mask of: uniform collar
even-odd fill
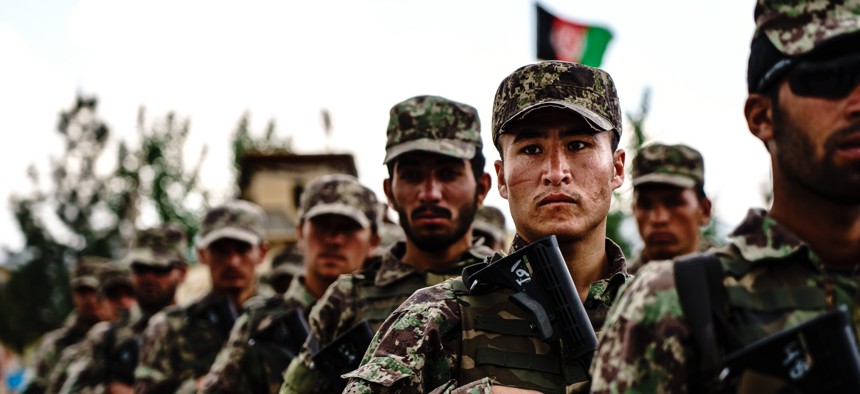
[[[793,255],[805,256],[817,266],[821,266],[819,259],[806,243],[775,219],[769,216],[764,209],[750,209],[745,219],[733,231],[729,236],[730,243],[736,247],[741,255],[748,261],[755,262],[767,259],[783,259]]]
[[[304,278],[300,276],[295,276],[292,280],[289,286],[283,295],[283,299],[287,304],[299,306],[303,308],[307,308],[317,300],[310,292],[304,283]]]
[[[405,255],[406,245],[404,241],[398,241],[382,254],[380,266],[376,273],[374,283],[378,286],[386,286],[405,278],[414,274],[423,274],[413,266],[402,261],[401,258]],[[453,264],[442,272],[438,272],[438,274],[459,274],[464,266],[480,262],[485,257],[493,253],[486,246],[480,245],[474,245],[468,250]]]

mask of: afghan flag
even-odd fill
[[[595,67],[599,67],[608,44],[612,38],[612,33],[607,29],[602,27],[585,25],[562,19],[554,15],[535,2],[537,13],[537,58],[545,60],[559,60],[573,62]]]

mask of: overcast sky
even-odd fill
[[[112,127],[114,144],[120,139],[134,140],[137,109],[144,105],[150,115],[161,116],[172,110],[191,121],[187,163],[192,164],[203,143],[209,147],[201,176],[204,185],[214,192],[213,204],[223,201],[231,191],[229,137],[243,112],[250,111],[252,130],[261,134],[269,119],[275,119],[279,136],[291,136],[298,153],[354,152],[361,180],[384,198],[381,185],[386,175],[383,160],[388,110],[395,103],[418,94],[439,95],[476,106],[481,114],[489,172],[498,155],[491,143],[490,128],[493,95],[501,79],[520,66],[535,61],[533,0],[389,0],[245,1],[241,2],[153,0],[138,3],[109,0],[51,1],[1,0],[0,15],[0,127],[6,142],[0,145],[0,202],[0,246],[18,249],[23,241],[8,208],[8,195],[28,192],[25,170],[29,163],[46,170],[50,156],[63,151],[55,129],[58,113],[73,104],[76,91],[99,97],[98,114]],[[652,106],[646,129],[652,139],[669,143],[683,142],[702,151],[706,165],[706,191],[713,197],[717,215],[730,225],[740,221],[749,206],[763,206],[762,189],[769,177],[769,158],[761,143],[749,134],[742,115],[748,47],[753,28],[753,0],[720,2],[700,0],[650,1],[544,0],[545,7],[568,19],[607,26],[614,34],[602,66],[616,81],[623,112],[637,112],[644,88],[652,88]],[[322,130],[320,109],[330,109],[334,131],[328,140]],[[507,210],[507,202],[498,196],[495,181],[487,203]],[[630,192],[629,178],[621,189]]]

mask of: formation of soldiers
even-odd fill
[[[490,134],[501,159],[493,163],[497,191],[508,203],[515,230],[507,253],[499,251],[507,240],[502,212],[482,206],[493,182],[485,169],[480,121],[474,107],[438,96],[415,96],[391,107],[384,161],[390,175],[383,184],[387,204],[397,212],[403,237],[381,248],[382,205],[372,191],[349,175],[329,175],[313,180],[302,196],[297,243],[303,270],[276,272],[282,283],[276,295],[261,294],[254,271],[268,253],[262,208],[245,201],[233,201],[206,212],[195,247],[198,260],[210,268],[212,292],[186,306],[174,305],[175,292],[186,271],[186,236],[172,224],[140,231],[122,262],[95,264],[83,260],[75,269],[72,285],[75,311],[64,326],[44,337],[29,392],[381,393],[768,392],[855,392],[860,389],[860,361],[856,340],[860,329],[860,145],[860,0],[758,0],[748,70],[749,94],[743,111],[750,131],[772,156],[773,204],[769,210],[754,209],[731,234],[726,246],[709,250],[699,231],[711,220],[711,203],[705,193],[703,156],[687,145],[650,144],[632,158],[633,210],[645,247],[629,265],[620,248],[605,235],[612,193],[624,183],[626,155],[618,146],[623,130],[615,82],[605,70],[556,60],[525,65],[504,78],[495,94]],[[531,247],[551,238],[565,278],[540,276]],[[596,333],[597,347],[581,351],[559,304],[570,304],[584,311],[576,329]],[[523,285],[531,281],[569,286],[571,300],[550,299],[551,287]]]

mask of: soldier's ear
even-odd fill
[[[477,185],[478,189],[478,205],[479,207],[483,205],[483,202],[487,195],[492,184],[492,177],[487,173],[485,172],[481,174],[480,178],[476,180]]]
[[[391,189],[391,178],[388,178],[383,181],[383,189],[387,200],[390,207],[395,210],[398,210],[398,207],[396,201],[393,196]]]
[[[766,95],[762,94],[752,93],[748,97],[745,103],[744,112],[748,127],[751,133],[765,144],[770,151],[770,143],[773,139],[773,101]]]
[[[506,182],[504,176],[505,176],[504,171],[504,162],[501,160],[495,160],[494,165],[497,177],[497,186],[500,196],[505,199],[508,199],[508,192]]]

